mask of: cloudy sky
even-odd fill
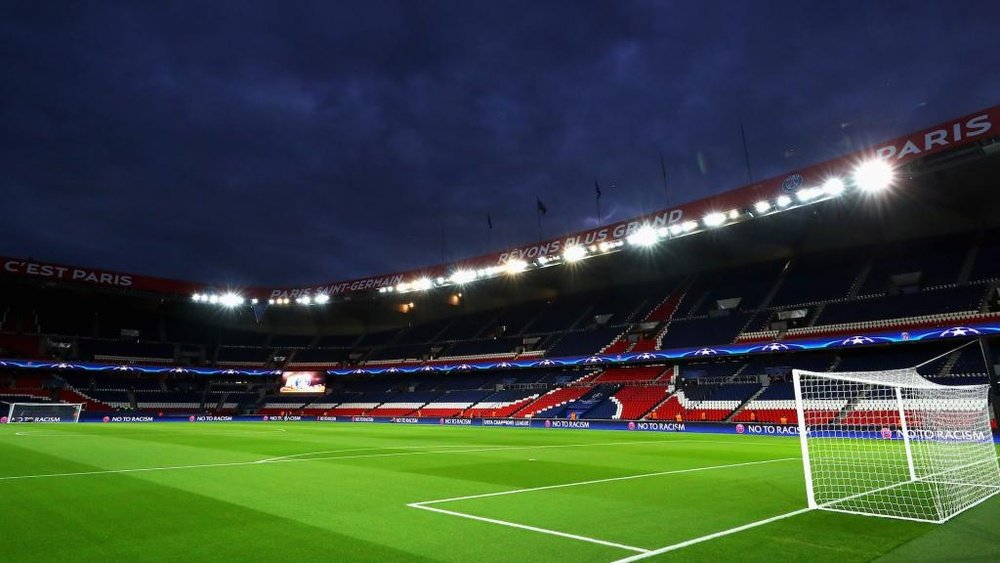
[[[667,206],[658,155],[664,158],[674,202],[715,194],[747,183],[739,127],[745,127],[755,178],[771,176],[1000,102],[1000,53],[995,42],[1000,6],[997,2],[465,2],[267,2],[221,2],[6,2],[0,9],[0,58],[5,72],[0,91],[0,254],[208,282],[276,284],[319,283],[437,263],[536,239],[535,198],[549,207],[543,226],[547,237],[595,225],[594,180],[602,185],[604,223]],[[486,216],[495,224],[490,242]]]

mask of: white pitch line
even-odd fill
[[[336,460],[345,459],[363,459],[425,455],[467,453],[564,448],[618,445],[632,445],[685,443],[690,441],[664,440],[648,440],[644,441],[570,444],[530,446],[506,446],[468,449],[462,450],[441,450],[406,452],[397,452],[377,454],[365,454],[345,456],[329,456],[310,458],[298,458],[272,461],[265,464],[260,464],[261,460],[170,466],[100,470],[60,473],[26,475],[0,476],[0,481],[95,475],[162,471],[206,468],[229,467]]]
[[[255,463],[267,463],[304,457],[314,455],[334,453],[342,453],[366,451],[391,450],[413,450],[433,448],[454,448],[469,447],[466,445],[422,445],[418,446],[412,445],[406,445],[402,446],[393,446],[371,447],[342,449],[324,450],[299,453],[262,459]]]
[[[803,514],[812,510],[811,508],[803,508],[740,526],[696,538],[639,554],[616,560],[612,563],[628,563],[641,560],[684,548],[689,546],[740,532],[780,520]]]
[[[630,480],[649,477],[689,473],[712,470],[749,466],[799,460],[799,458],[791,457],[730,464],[699,467],[648,473],[600,479],[551,485],[520,489],[432,500],[413,503],[408,506],[437,504],[451,502],[540,491],[618,481]]]
[[[526,530],[534,532],[557,536],[621,549],[632,551],[642,554],[648,552],[648,550],[637,547],[564,532],[506,521],[437,508],[416,503],[407,505],[410,507],[483,522]]]

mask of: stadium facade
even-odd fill
[[[298,287],[230,288],[16,258],[0,258],[0,402],[83,402],[85,420],[142,421],[169,418],[207,420],[237,416],[463,423],[563,427],[624,426],[669,430],[688,425],[767,433],[796,423],[789,375],[792,369],[861,371],[922,365],[921,374],[941,383],[992,383],[996,393],[996,341],[1000,332],[1000,198],[994,190],[1000,169],[1000,109],[998,105],[848,155],[708,198],[577,233],[425,269]],[[302,376],[327,378],[324,391]],[[869,413],[843,412],[842,420]]]

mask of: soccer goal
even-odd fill
[[[59,422],[78,422],[84,404],[70,403],[17,403],[10,403],[6,413],[5,422],[14,423],[48,422],[52,423]]]
[[[793,370],[793,381],[808,501],[810,508],[940,523],[1000,492],[1000,470],[990,428],[987,385],[942,385],[923,378],[914,368],[888,371],[823,373]]]

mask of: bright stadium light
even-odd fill
[[[786,207],[792,203],[792,198],[785,194],[779,196],[776,200],[777,205],[782,208]]]
[[[821,196],[823,194],[823,190],[820,188],[802,188],[796,192],[796,198],[801,202],[807,202]]]
[[[735,220],[739,218],[739,210],[733,209],[733,210],[728,211],[727,216],[729,220]]]
[[[296,303],[300,304],[301,305],[309,305],[313,302],[310,296],[306,295],[307,296],[301,296],[296,299]]]
[[[863,191],[871,193],[882,191],[887,188],[892,184],[894,177],[894,173],[892,168],[889,164],[882,160],[876,159],[864,163],[857,167],[854,173],[853,179],[855,184]]]
[[[202,294],[196,293],[192,295],[192,300],[196,302],[201,302],[203,298]]]
[[[649,247],[657,243],[659,238],[655,229],[648,225],[644,225],[627,237],[628,244],[644,247]]]
[[[509,274],[518,274],[524,271],[528,268],[528,264],[524,260],[516,259],[511,259],[504,263],[504,270]]]
[[[681,235],[684,231],[684,227],[680,224],[675,223],[675,224],[670,225],[669,230],[670,234],[674,236]]]
[[[765,213],[771,209],[771,205],[767,200],[763,200],[757,202],[754,207],[755,211],[762,214]]]
[[[205,300],[209,303],[214,304],[218,304],[219,302],[219,297],[215,295],[208,295]]]
[[[424,277],[416,280],[411,284],[412,289],[422,291],[430,290],[433,286],[433,282],[428,278]]]
[[[476,280],[478,276],[475,270],[457,270],[451,274],[450,279],[454,284],[466,284]]]
[[[275,299],[272,298],[268,300],[268,304],[270,305],[274,305],[275,303]]]
[[[586,249],[583,246],[577,245],[566,247],[562,254],[564,260],[569,263],[578,261],[586,257],[587,253]]]
[[[846,190],[846,186],[843,180],[838,177],[831,177],[823,184],[822,189],[825,193],[831,196],[839,196]]]
[[[705,216],[702,221],[705,226],[710,227],[717,227],[722,225],[726,220],[725,214],[716,212],[715,213],[711,213]]]
[[[327,294],[318,294],[313,298],[314,303],[322,305],[323,304],[327,304],[330,300],[330,296]]]
[[[236,293],[232,292],[227,292],[218,298],[218,303],[226,307],[232,308],[244,304],[244,298],[240,295]]]

